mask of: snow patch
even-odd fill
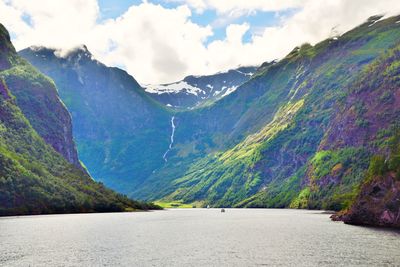
[[[38,46],[34,45],[32,46],[30,46],[29,49],[35,52],[41,51],[42,50],[46,48],[42,46]]]
[[[184,81],[174,83],[170,84],[156,85],[145,85],[145,91],[149,93],[159,94],[172,93],[178,93],[184,91],[187,93],[192,94],[197,96],[200,93],[204,92],[204,91],[197,87],[191,85]]]
[[[248,73],[237,70],[234,70],[237,72],[246,76],[251,76],[255,73],[249,72]]]
[[[385,16],[382,16],[382,17],[376,20],[375,20],[369,25],[367,26],[369,27],[373,26],[373,25],[382,20],[385,19]]]
[[[233,87],[229,87],[221,97],[224,97],[230,94],[235,91],[238,87],[239,86],[231,86]]]
[[[218,90],[214,92],[213,96],[216,96],[220,94],[221,92],[222,91]]]

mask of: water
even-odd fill
[[[174,122],[175,118],[175,116],[172,116],[171,120],[171,124],[172,130],[170,138],[170,142],[168,150],[164,153],[163,158],[165,162],[169,161],[167,159],[167,155],[172,148],[172,147],[174,143],[174,136],[176,127]]]
[[[216,209],[174,210],[137,213],[90,214],[11,217],[0,218],[0,266],[257,266],[261,265],[280,266],[400,266],[400,233],[371,228],[352,226],[330,221],[329,215],[314,211],[288,210],[228,209],[223,213]]]

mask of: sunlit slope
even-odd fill
[[[143,196],[149,194],[153,199],[162,198],[169,201],[176,200],[223,206],[270,207],[302,207],[340,209],[349,205],[354,197],[353,188],[359,186],[364,176],[354,177],[350,175],[339,183],[333,184],[327,183],[320,186],[330,191],[326,195],[310,194],[309,175],[311,165],[327,162],[326,158],[321,162],[321,147],[336,115],[340,112],[338,105],[347,99],[366,69],[375,64],[375,60],[383,56],[400,42],[399,16],[375,22],[375,17],[351,31],[339,37],[326,40],[314,46],[304,45],[294,50],[285,58],[277,63],[267,65],[248,82],[231,95],[223,99],[210,107],[190,113],[178,114],[177,119],[175,158],[141,190]],[[336,157],[343,158],[357,158],[363,171],[368,167],[369,154],[359,147],[350,145]],[[328,163],[328,173],[338,168],[335,164]],[[380,71],[375,71],[374,76],[382,75]],[[363,125],[361,117],[357,124]],[[385,108],[391,107],[383,102]],[[199,159],[198,155],[205,155]]]

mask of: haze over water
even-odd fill
[[[318,211],[255,209],[228,209],[224,214],[217,209],[182,209],[151,212],[135,213],[87,214],[13,217],[0,218],[0,266],[7,266],[189,266],[256,266],[260,265],[279,266],[357,266],[361,265],[378,266],[394,266],[400,264],[400,233],[379,229],[353,226],[330,221],[329,216]]]

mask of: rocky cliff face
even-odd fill
[[[360,193],[352,206],[345,214],[333,217],[342,220],[346,223],[361,225],[366,225],[390,227],[400,227],[400,181],[398,177],[398,173],[389,173],[385,175],[377,177],[363,186]]]
[[[395,47],[387,51],[364,69],[346,89],[345,93],[335,107],[335,113],[320,144],[317,152],[307,169],[307,174],[304,182],[309,185],[310,193],[308,207],[323,208],[339,210],[349,208],[359,193],[360,185],[365,179],[370,160],[375,155],[389,155],[388,140],[396,134],[400,115],[400,89],[397,76],[400,70],[397,66],[400,58],[399,46]]]
[[[328,198],[335,199],[336,206],[340,201],[344,210],[333,218],[341,219],[347,223],[398,227],[399,223],[400,206],[399,181],[399,150],[400,86],[399,80],[400,68],[400,46],[397,45],[385,53],[373,63],[362,73],[351,87],[345,100],[339,102],[337,114],[319,150],[342,156],[332,161],[330,173],[315,180],[315,168],[309,170],[308,180],[310,184],[310,200],[323,193],[326,202]]]
[[[10,215],[57,213],[121,211],[139,209],[147,209],[154,206],[133,201],[106,188],[101,184],[96,182],[86,173],[80,167],[72,141],[69,115],[59,99],[52,81],[40,73],[16,54],[4,27],[0,24],[0,60],[3,67],[0,71],[0,216]],[[67,159],[79,166],[71,165]]]
[[[70,115],[58,95],[57,90],[53,82],[34,68],[27,62],[18,56],[14,48],[11,44],[7,31],[1,25],[1,49],[0,76],[3,82],[3,86],[7,86],[16,99],[17,104],[24,114],[29,120],[34,129],[40,134],[42,138],[66,159],[77,167],[81,167],[72,134],[72,124]]]
[[[121,192],[129,194],[158,168],[165,163],[163,156],[168,149],[170,142],[172,113],[169,113],[166,107],[152,99],[146,94],[134,78],[121,69],[106,66],[95,59],[85,46],[80,46],[65,55],[60,55],[57,50],[40,47],[27,48],[19,53],[56,82],[60,96],[71,113],[73,121],[73,133],[78,145],[79,156],[94,178]]]
[[[66,159],[77,167],[81,167],[78,157],[76,148],[72,134],[72,123],[70,115],[58,96],[54,83],[29,66],[25,63],[3,72],[1,75],[10,90],[16,98],[17,103],[26,117],[30,120],[32,126],[41,136],[41,137]],[[36,75],[32,78],[30,78],[31,75]]]

